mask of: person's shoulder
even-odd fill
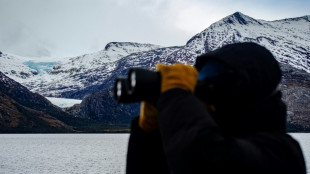
[[[278,149],[296,149],[294,148],[300,149],[300,146],[298,142],[290,135],[286,133],[282,132],[259,132],[252,135],[247,138],[250,142],[251,141],[256,144],[271,148]]]
[[[264,151],[266,156],[273,158],[279,161],[272,165],[280,164],[279,165],[279,169],[280,167],[283,172],[280,173],[305,173],[305,162],[303,154],[299,142],[295,140],[292,136],[286,133],[261,133],[256,136],[258,137],[257,138],[259,143],[260,149]],[[285,164],[287,165],[282,165]]]

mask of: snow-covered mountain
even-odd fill
[[[120,59],[128,55],[138,52],[142,52],[161,48],[161,46],[149,44],[145,44],[125,42],[112,42],[107,44],[104,50],[90,54],[86,54],[81,56],[69,58],[65,58],[53,60],[35,59],[17,56],[7,53],[0,53],[0,71],[2,72],[11,78],[21,83],[32,91],[37,92],[45,96],[60,96],[63,92],[80,90],[92,85],[100,84],[104,80],[109,77],[110,72],[115,69],[116,65],[115,62]]]
[[[225,18],[206,29],[189,40],[185,46],[179,47],[163,48],[159,49],[127,56],[115,62],[118,66],[111,73],[113,74],[100,85],[91,86],[84,89],[73,95],[69,93],[69,96],[82,96],[91,91],[97,91],[86,96],[79,107],[75,108],[72,112],[78,113],[82,117],[87,117],[100,120],[104,120],[110,118],[116,118],[120,115],[128,115],[135,116],[139,114],[139,106],[132,104],[131,108],[126,105],[117,105],[113,100],[107,88],[111,86],[117,76],[125,75],[129,67],[137,66],[153,68],[157,62],[173,63],[176,62],[181,62],[193,64],[197,56],[204,53],[230,43],[241,42],[255,42],[265,46],[271,50],[280,63],[283,71],[283,76],[280,88],[283,93],[283,100],[287,103],[288,115],[287,127],[289,131],[309,131],[310,111],[309,113],[310,104],[309,94],[310,88],[309,57],[310,35],[307,27],[309,24],[309,16],[298,18],[270,22],[261,20],[254,19],[240,13],[236,13]],[[300,30],[294,33],[291,31],[295,28]]]
[[[220,47],[226,44],[237,42],[255,42],[267,47],[275,56],[279,62],[287,64],[310,73],[310,16],[306,16],[295,18],[272,21],[268,21],[255,19],[238,12],[237,12],[211,25],[210,27],[192,37],[184,46],[164,48],[156,45],[125,42],[126,43],[112,42],[107,45],[104,50],[95,53],[69,58],[58,59],[54,61],[41,61],[28,58],[24,58],[4,53],[0,54],[0,70],[11,78],[21,83],[27,87],[32,91],[37,92],[45,96],[76,98],[80,99],[87,94],[93,91],[110,87],[116,76],[125,74],[127,69],[132,66],[138,66],[153,67],[159,62],[172,63],[177,62],[181,62],[193,64],[197,56]]]
[[[306,71],[310,74],[310,20],[310,16],[306,16],[295,18],[272,21],[268,21],[255,19],[238,12],[237,12],[213,24],[203,31],[191,38],[184,47],[184,48],[174,53],[171,57],[180,61],[185,61],[194,62],[195,57],[200,54],[214,50],[226,44],[238,42],[255,42],[268,48],[275,56],[279,62],[292,65],[292,66]]]
[[[9,54],[7,54],[3,52],[0,52],[0,71],[4,73],[10,77],[14,77],[14,79],[18,79],[19,82],[23,82],[23,79],[28,79],[37,75],[38,75],[38,71],[32,68],[23,63],[29,61],[32,59]]]
[[[241,42],[255,42],[267,47],[281,64],[286,64],[309,73],[310,71],[310,49],[310,31],[308,27],[310,26],[309,16],[275,21],[267,21],[254,19],[239,12],[237,12],[213,24],[208,28],[191,38],[186,45],[179,47],[163,48],[159,49],[127,56],[115,62],[117,68],[110,73],[112,73],[111,78],[106,79],[101,85],[90,88],[84,88],[88,91],[93,90],[104,89],[112,84],[116,76],[124,75],[129,67],[136,66],[148,67],[153,68],[158,62],[171,63],[180,62],[193,64],[197,56],[209,51],[216,49],[230,43]]]

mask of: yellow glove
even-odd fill
[[[195,87],[197,83],[198,71],[193,66],[182,64],[178,63],[180,64],[166,65],[162,64],[158,64],[156,68],[161,74],[161,92],[164,92],[170,89],[175,88],[179,88],[187,90],[194,92]]]
[[[143,101],[142,101],[140,109],[139,127],[143,130],[148,132],[154,130],[158,129],[158,112],[155,106],[147,102]]]

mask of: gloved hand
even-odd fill
[[[161,91],[162,93],[170,89],[177,88],[188,90],[192,92],[194,92],[195,87],[197,83],[198,71],[192,66],[178,63],[178,64],[169,65],[159,64],[158,64],[156,68],[161,74]]]
[[[158,129],[158,113],[157,109],[154,105],[149,103],[145,101],[142,101],[140,109],[139,127],[143,130],[148,132],[154,130]]]
[[[188,90],[192,92],[194,92],[195,87],[197,82],[198,72],[195,68],[189,65],[181,64],[166,65],[162,64],[158,64],[157,66],[157,70],[161,73],[161,92],[164,92],[170,89],[177,88]],[[139,125],[140,128],[145,131],[150,131],[158,129],[158,112],[156,107],[152,104],[145,101],[144,100],[141,104],[140,112]]]

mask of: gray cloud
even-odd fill
[[[23,56],[46,57],[60,57],[75,56],[100,50],[109,42],[116,41],[126,41],[158,44],[163,46],[184,45],[192,36],[206,28],[212,23],[236,11],[240,11],[253,17],[269,20],[306,15],[310,13],[308,8],[310,5],[308,0],[237,0],[233,1],[227,0],[216,1],[210,0],[193,0],[189,1],[183,0],[91,0],[89,1],[83,0],[0,0],[0,50]]]

